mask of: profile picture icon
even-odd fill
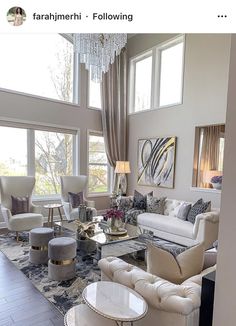
[[[19,7],[13,7],[9,9],[7,13],[7,19],[9,23],[13,26],[21,26],[24,22],[26,19],[26,14],[23,8]]]

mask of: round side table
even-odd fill
[[[146,301],[138,293],[131,289],[121,284],[113,282],[99,281],[101,282],[96,282],[89,285],[83,290],[82,296],[86,304],[93,310],[98,314],[108,319],[115,321],[117,325],[121,325],[122,326],[124,322],[128,322],[133,326],[133,322],[142,319],[146,315],[148,308]]]
[[[53,221],[54,213],[54,209],[57,209],[60,217],[61,221],[63,220],[62,217],[61,210],[59,209],[63,207],[63,205],[61,204],[57,204],[53,203],[55,204],[47,204],[43,206],[44,208],[48,209],[48,227],[49,225],[52,229],[53,227]]]

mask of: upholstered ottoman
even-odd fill
[[[66,237],[60,237],[54,239],[49,242],[48,254],[49,258],[48,265],[48,277],[53,280],[60,281],[67,280],[71,279],[75,277],[76,267],[75,263],[76,251],[76,240],[72,238]]]
[[[35,228],[30,231],[29,236],[30,250],[29,257],[29,261],[34,264],[46,264],[48,261],[48,244],[51,239],[53,239],[54,235],[53,229],[49,228],[45,228],[41,227],[43,228]]]

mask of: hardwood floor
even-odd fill
[[[33,285],[22,272],[21,272],[15,267],[13,263],[8,260],[0,250],[0,325],[3,326],[63,326],[63,316]]]

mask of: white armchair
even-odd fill
[[[32,193],[34,188],[35,182],[35,178],[28,176],[2,176],[0,179],[1,205],[1,211],[4,219],[9,230],[16,232],[17,242],[18,240],[18,232],[30,230],[34,228],[43,226],[43,218],[40,207],[33,205],[32,200]],[[20,197],[29,196],[29,213],[24,213],[12,215],[11,211],[12,207],[12,200],[11,196]]]
[[[91,208],[93,212],[93,216],[97,216],[97,210],[95,209],[95,205],[94,201],[90,201],[85,198],[84,193],[86,188],[87,182],[87,176],[83,175],[79,175],[81,176],[61,176],[61,200],[65,213],[67,220],[71,220],[78,219],[78,208],[72,208],[72,207],[69,201],[68,192],[76,193],[83,192],[83,196],[84,202],[86,206]]]
[[[147,315],[141,320],[136,322],[135,325],[140,326],[174,326],[199,326],[199,310],[201,302],[201,289],[202,277],[207,274],[216,269],[215,265],[188,279],[179,285],[174,284],[164,279],[144,271],[137,267],[127,263],[120,259],[115,257],[108,257],[100,260],[98,264],[102,273],[102,280],[111,281],[125,285],[137,291],[146,301],[149,307]]]

